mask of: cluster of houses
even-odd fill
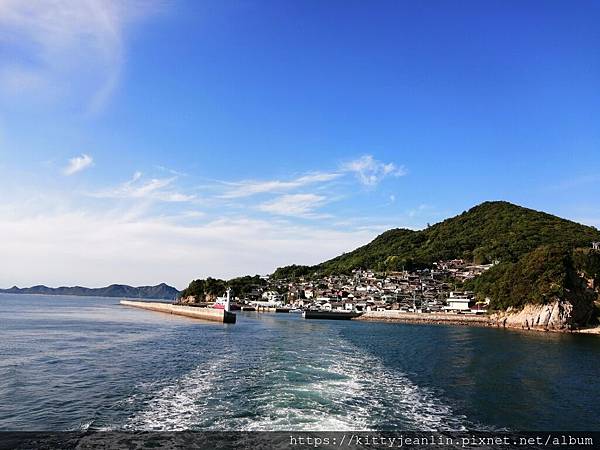
[[[445,274],[459,281],[463,282],[478,276],[495,265],[499,263],[499,261],[494,261],[494,263],[488,264],[467,264],[463,259],[453,259],[455,260],[441,261],[434,264],[434,271]]]
[[[458,313],[473,314],[486,313],[487,302],[477,302],[471,292],[456,292],[456,283],[475,277],[489,269],[494,264],[482,265],[467,264],[462,259],[435,263],[433,268],[411,272],[405,271],[380,274],[370,270],[356,270],[350,275],[337,275],[291,279],[268,279],[265,290],[255,289],[243,302],[254,307],[286,307],[294,309],[314,309],[330,311],[340,310],[365,312],[372,311],[398,310],[406,312],[433,313]]]

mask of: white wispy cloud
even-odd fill
[[[270,201],[262,203],[258,206],[259,210],[273,214],[286,216],[309,217],[315,217],[314,210],[326,203],[326,197],[314,194],[289,194],[280,196]]]
[[[373,187],[386,177],[391,176],[395,177],[402,176],[407,173],[406,169],[393,163],[385,163],[375,159],[372,155],[364,155],[354,160],[348,161],[342,164],[337,171],[320,171],[310,172],[298,177],[287,180],[283,179],[263,180],[249,180],[220,182],[226,186],[225,191],[218,196],[227,199],[232,199],[248,197],[259,194],[286,194],[311,185],[319,186],[353,173],[362,185]]]
[[[176,176],[167,178],[153,178],[145,180],[142,173],[138,171],[134,173],[133,177],[127,181],[114,188],[99,191],[91,194],[93,197],[102,198],[143,199],[164,201],[165,202],[187,202],[196,198],[196,195],[185,194],[177,191],[173,185],[177,178]]]
[[[69,159],[67,166],[63,169],[63,173],[68,176],[72,175],[92,166],[93,164],[93,158],[85,153],[80,155]]]
[[[258,194],[273,193],[281,193],[309,185],[320,183],[328,182],[340,177],[342,173],[312,172],[290,180],[247,180],[236,182],[227,182],[229,189],[220,196],[223,198],[239,198],[246,197]]]
[[[0,92],[20,98],[26,93],[31,93],[33,98],[51,93],[62,97],[74,94],[83,94],[88,108],[92,111],[100,110],[117,86],[122,65],[125,59],[124,36],[126,26],[134,20],[158,10],[156,1],[82,0],[39,0],[35,1],[1,0],[0,5],[0,50],[4,55],[0,64]]]
[[[385,163],[377,160],[371,155],[364,155],[356,159],[343,163],[341,167],[341,171],[354,173],[361,184],[373,187],[386,177],[391,176],[397,177],[406,175],[407,172],[404,166],[397,166],[393,163]]]
[[[148,176],[136,171],[129,180],[110,186],[87,187],[85,191],[67,191],[49,192],[42,186],[33,187],[33,180],[25,193],[15,179],[10,203],[0,204],[0,229],[2,254],[13,263],[0,274],[0,284],[75,284],[102,285],[113,282],[148,284],[165,281],[182,288],[193,278],[204,276],[230,277],[250,273],[268,273],[279,266],[293,263],[314,264],[365,244],[382,231],[382,224],[373,224],[367,209],[351,212],[332,209],[329,204],[352,194],[340,191],[348,188],[348,183],[336,182],[340,177],[354,178],[354,171],[310,172],[286,179],[221,183],[217,192],[196,187],[190,190],[181,181],[185,176],[174,170],[159,168],[158,176]],[[203,212],[196,211],[198,192],[202,192]],[[331,220],[297,221],[297,217],[312,219],[327,217]],[[81,170],[86,155],[79,155],[81,162],[72,164]],[[352,221],[342,224],[350,215]],[[83,182],[96,183],[95,178]],[[383,174],[391,175],[388,168]]]
[[[364,244],[375,236],[371,231],[344,230],[331,227],[314,227],[294,225],[287,222],[257,220],[244,217],[226,218],[191,224],[187,221],[176,221],[163,217],[138,217],[132,219],[115,212],[96,210],[88,213],[78,208],[67,210],[47,210],[42,213],[23,212],[11,205],[10,209],[0,205],[0,231],[3,257],[11,261],[0,274],[0,286],[44,284],[53,285],[77,284],[92,286],[100,286],[115,282],[139,285],[153,284],[163,281],[183,289],[193,278],[211,276],[228,278],[244,274],[269,273],[279,266],[293,263],[314,264]]]

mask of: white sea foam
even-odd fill
[[[347,351],[329,370],[347,377],[349,381],[344,384],[355,398],[357,405],[355,415],[362,418],[365,422],[369,418],[402,419],[393,421],[402,422],[403,428],[427,431],[432,430],[465,430],[466,417],[455,414],[452,408],[429,389],[416,385],[403,373],[385,367],[380,360],[355,347],[351,349]],[[363,423],[361,429],[377,426],[378,423]]]
[[[200,365],[180,378],[175,380],[151,395],[150,399],[145,401],[145,407],[127,421],[123,428],[138,430],[176,431],[192,429],[198,422],[203,409],[210,397],[215,395],[215,380],[219,378],[221,372],[227,364],[228,360],[226,358],[209,361]],[[147,394],[139,394],[129,399],[130,403],[134,403]]]
[[[242,349],[225,351],[224,357],[201,363],[193,370],[154,392],[140,394],[131,401],[140,402],[140,395],[145,406],[124,425],[125,429],[158,430],[215,429],[238,430],[364,430],[399,424],[403,429],[426,430],[466,430],[470,425],[464,416],[457,415],[449,404],[440,398],[431,390],[417,385],[405,374],[397,370],[386,367],[381,360],[334,334],[320,337],[319,342],[325,346],[319,351],[301,348],[290,351],[279,347],[253,352]],[[242,355],[246,360],[246,366],[234,368],[231,364]]]
[[[307,363],[309,369],[322,369],[327,376],[318,376],[308,383],[297,386],[278,385],[254,399],[259,413],[255,420],[237,424],[245,430],[364,430],[381,426],[380,420],[384,419],[394,423],[401,423],[404,429],[427,430],[463,430],[467,428],[466,418],[456,414],[448,404],[435,396],[433,392],[414,383],[404,373],[385,367],[380,360],[337,336],[329,340],[329,345],[317,354],[310,352],[317,361]],[[303,404],[302,399],[305,393],[311,393],[321,400],[308,408]]]

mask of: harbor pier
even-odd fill
[[[120,305],[135,307],[154,311],[178,315],[205,320],[224,323],[230,323],[232,324],[236,322],[236,314],[222,309],[185,306],[156,302],[122,300],[120,300]]]

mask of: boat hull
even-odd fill
[[[308,319],[314,319],[337,320],[349,320],[360,316],[362,313],[352,312],[330,311],[304,311],[302,314],[303,318]]]

